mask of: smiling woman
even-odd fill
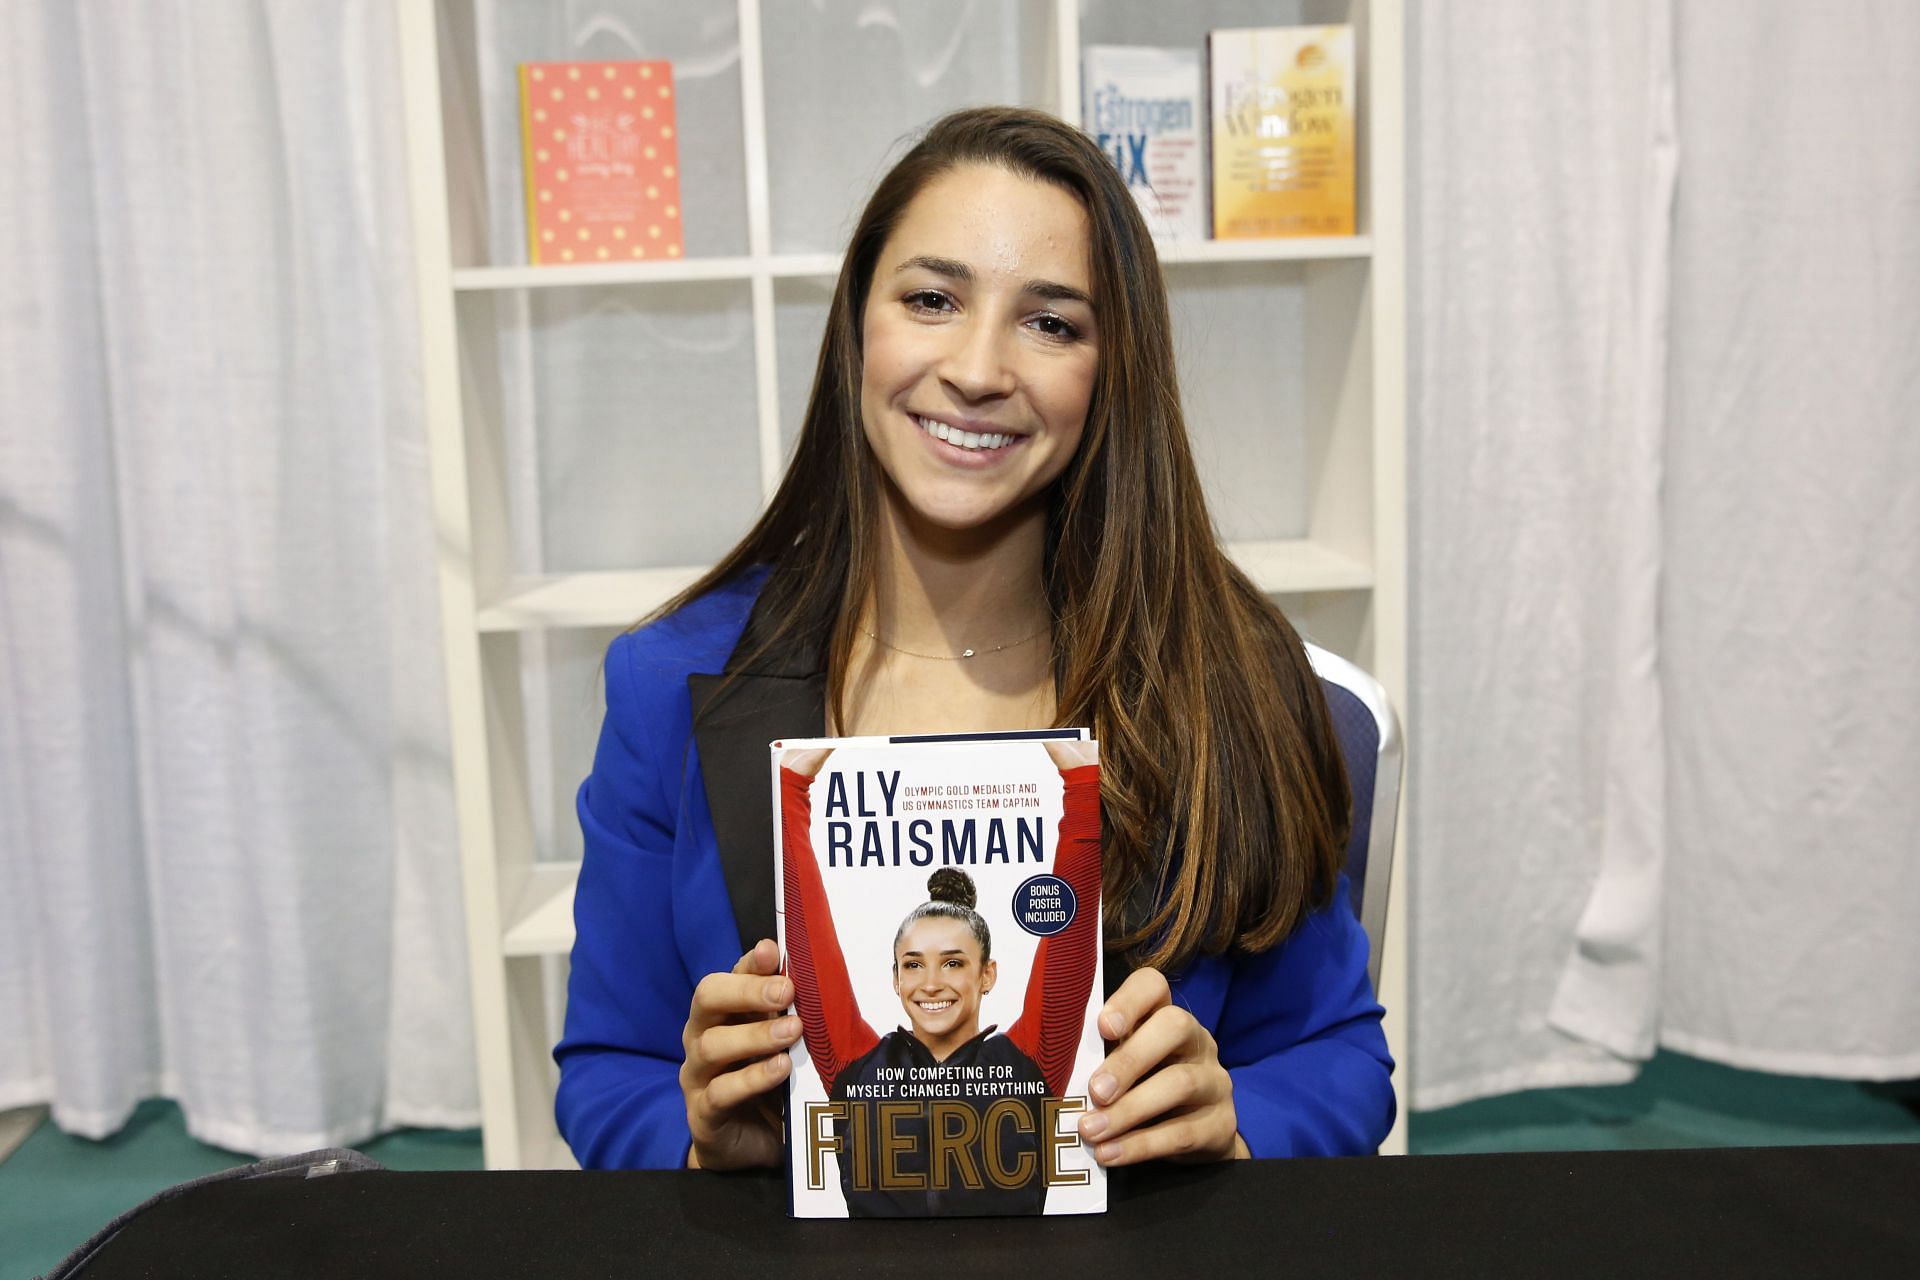
[[[885,476],[890,540],[911,543],[937,536],[919,525],[954,533],[1025,521],[1045,523],[1040,497],[1065,469],[1081,441],[1098,363],[1098,332],[1090,290],[1087,217],[1079,202],[1057,186],[990,166],[968,164],[935,178],[915,199],[883,247],[864,318],[861,412],[866,438]]]
[[[1088,726],[1102,745],[1082,784],[1098,791],[1108,973],[1132,973],[1107,997],[1099,1027],[1114,1048],[1090,1081],[1096,1104],[1080,1131],[1101,1163],[1372,1151],[1392,1124],[1391,1062],[1366,974],[1366,943],[1339,887],[1350,797],[1325,703],[1294,629],[1219,549],[1182,424],[1165,291],[1150,234],[1120,175],[1087,135],[1039,112],[980,107],[939,120],[881,181],[858,221],[842,265],[793,462],[761,520],[712,571],[609,652],[606,726],[579,805],[585,837],[557,1115],[583,1165],[772,1165],[782,1149],[771,1092],[786,1079],[802,1027],[771,931],[771,864],[755,848],[721,848],[745,809],[766,810],[764,744],[779,737]],[[942,1052],[965,1026],[970,985],[942,979],[939,939],[916,939],[895,975],[919,1052]],[[984,939],[967,983],[992,982]]]
[[[913,911],[902,923],[894,941],[893,984],[918,1040],[940,1061],[978,1032],[980,1003],[997,981],[997,963],[991,957],[991,934],[983,918],[974,910],[976,895],[971,876],[952,868],[943,868],[928,878],[929,900]]]

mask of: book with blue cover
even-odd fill
[[[1200,56],[1196,49],[1090,45],[1084,52],[1082,74],[1082,125],[1118,167],[1156,239],[1197,240],[1208,238],[1204,156],[1205,111]]]

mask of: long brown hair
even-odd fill
[[[787,646],[824,643],[834,720],[844,723],[847,668],[877,563],[881,478],[860,424],[861,336],[866,297],[881,250],[912,200],[932,179],[965,164],[991,165],[1065,189],[1089,216],[1094,306],[1101,350],[1081,447],[1050,493],[1043,583],[1051,606],[1058,724],[1090,726],[1101,743],[1105,909],[1111,945],[1129,950],[1136,963],[1175,968],[1202,952],[1267,949],[1285,938],[1307,911],[1330,900],[1345,851],[1349,789],[1325,703],[1297,635],[1276,607],[1223,555],[1207,512],[1183,422],[1165,290],[1149,231],[1116,168],[1085,134],[1042,112],[978,107],[941,118],[880,182],[856,225],[839,274],[794,459],[768,508],[744,539],[706,575],[652,616],[660,617],[760,566],[773,566],[759,608],[772,622],[740,666]],[[1137,888],[1150,907],[1126,911]]]

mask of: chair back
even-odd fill
[[[1307,653],[1324,691],[1349,778],[1352,802],[1351,825],[1345,865],[1350,885],[1350,904],[1369,941],[1368,975],[1377,992],[1382,958],[1397,815],[1404,760],[1400,725],[1381,683],[1346,659],[1308,642]]]

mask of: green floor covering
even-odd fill
[[[1417,1154],[1835,1144],[1920,1141],[1920,1081],[1881,1085],[1770,1075],[1740,1070],[1661,1051],[1629,1085],[1535,1090],[1414,1114],[1410,1124],[1410,1149]]]
[[[1415,1154],[1863,1142],[1920,1141],[1920,1084],[1872,1085],[1760,1075],[1662,1052],[1629,1086],[1532,1091],[1414,1115],[1409,1129]],[[119,1135],[98,1143],[66,1136],[44,1123],[0,1169],[0,1280],[22,1280],[40,1274],[118,1213],[166,1186],[241,1163],[247,1158],[201,1145],[186,1135],[179,1111],[171,1102],[148,1102]],[[361,1149],[390,1168],[422,1170],[478,1169],[482,1162],[477,1132],[403,1131],[366,1144]]]

